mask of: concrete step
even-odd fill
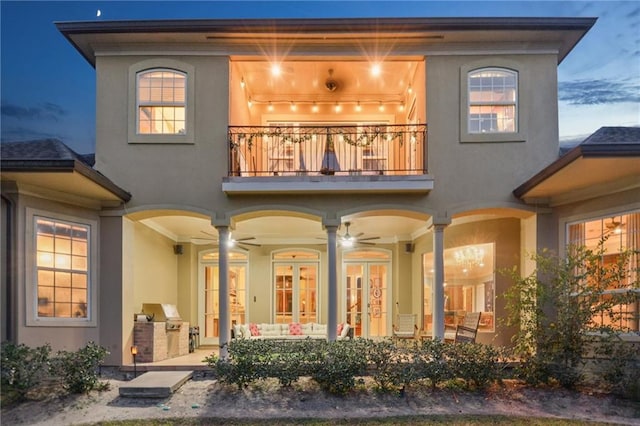
[[[130,381],[125,384],[120,386],[119,391],[119,395],[123,397],[156,398],[164,398],[169,396],[183,385],[187,381],[192,377],[194,371],[151,371],[143,374]]]

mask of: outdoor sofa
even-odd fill
[[[290,340],[298,340],[307,338],[316,339],[327,339],[327,325],[315,323],[293,323],[285,324],[263,323],[244,324],[234,325],[231,331],[232,338],[239,339],[257,339]],[[340,340],[353,337],[353,328],[347,323],[340,323],[337,329],[337,339]]]

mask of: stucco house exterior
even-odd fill
[[[95,165],[71,152],[64,172],[53,161],[28,163],[16,153],[11,164],[3,148],[2,169],[4,338],[32,345],[45,343],[73,349],[93,340],[110,350],[108,365],[129,364],[135,317],[146,303],[172,303],[191,326],[200,326],[200,344],[228,343],[233,323],[327,323],[329,340],[336,338],[338,324],[349,322],[357,336],[374,338],[391,335],[397,313],[415,313],[419,329],[442,338],[446,324],[458,323],[467,312],[481,312],[478,342],[507,345],[513,332],[497,321],[505,315],[505,302],[500,297],[510,282],[496,271],[516,265],[524,276],[535,269],[525,255],[545,247],[561,250],[570,238],[586,241],[616,225],[621,231],[616,249],[640,246],[640,137],[636,128],[604,128],[568,154],[559,155],[557,67],[596,22],[590,18],[396,18],[390,19],[105,21],[56,23],[59,30],[96,70],[97,112]],[[638,331],[637,304],[623,308],[636,314],[624,327]]]

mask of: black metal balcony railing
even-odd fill
[[[229,139],[229,176],[268,176],[323,175],[411,175],[426,174],[427,130],[426,124],[408,125],[325,126],[230,126],[228,131]]]

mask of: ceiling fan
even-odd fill
[[[362,238],[363,232],[359,233],[355,235],[351,235],[349,231],[349,227],[351,226],[351,222],[345,222],[344,224],[346,228],[345,232],[342,236],[338,235],[339,241],[342,247],[351,247],[356,244],[363,245],[368,245],[372,246],[376,244],[369,241],[378,239],[381,237],[370,237]]]
[[[259,244],[247,242],[251,240],[255,240],[255,237],[248,237],[236,239],[232,238],[231,234],[229,234],[229,238],[227,244],[229,248],[236,246],[246,250],[250,249],[247,246],[261,247],[262,246]],[[212,241],[218,243],[219,239],[214,235],[205,231],[199,231],[202,233],[209,236],[208,238],[197,237],[193,238],[197,240],[201,240]]]
[[[612,217],[610,222],[605,222],[605,226],[608,230],[604,234],[609,233],[620,234],[625,225],[625,224],[620,221],[616,221],[614,216]]]

